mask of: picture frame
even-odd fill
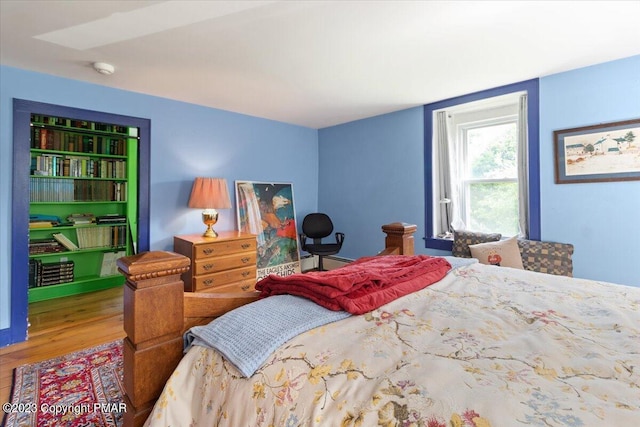
[[[640,180],[640,118],[630,120],[607,123],[575,128],[554,131],[555,153],[555,184],[603,182]]]
[[[289,183],[275,183],[251,181],[235,181],[235,189],[237,220],[238,227],[240,231],[256,235],[257,243],[257,281],[271,274],[286,276],[301,272],[300,258],[295,208],[293,196],[293,185]]]

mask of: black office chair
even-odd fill
[[[334,229],[333,224],[329,216],[323,213],[312,213],[305,216],[302,225],[302,232],[300,235],[300,239],[303,250],[313,255],[317,255],[319,259],[318,266],[318,271],[323,271],[323,258],[324,256],[337,254],[341,249],[342,244],[344,240],[344,233],[338,232],[335,233],[336,243],[321,243],[322,239],[330,236]],[[307,238],[312,239],[313,243],[307,244]]]

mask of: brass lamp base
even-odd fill
[[[218,237],[218,233],[213,230],[212,226],[217,223],[219,213],[214,209],[209,209],[202,212],[202,220],[205,225],[207,225],[207,229],[203,235],[204,237],[208,237],[213,238]]]

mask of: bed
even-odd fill
[[[481,264],[472,259],[444,257],[450,267],[440,280],[362,314],[349,313],[287,339],[262,361],[247,369],[233,354],[223,357],[219,351],[193,344],[183,358],[181,353],[159,386],[162,392],[143,408],[135,395],[136,390],[127,375],[127,346],[133,354],[157,347],[159,338],[138,344],[124,321],[130,343],[125,346],[125,383],[129,407],[146,410],[143,415],[125,421],[153,426],[477,426],[541,425],[546,426],[636,425],[640,415],[640,288],[624,286]],[[396,223],[397,234],[386,243],[387,250],[405,258],[413,256],[411,235],[415,229]],[[237,300],[229,305],[238,307],[212,324],[245,311],[256,318],[255,306],[272,298],[300,298],[277,294],[249,305]],[[146,378],[153,378],[161,363],[147,359]],[[165,263],[168,271],[184,269]],[[152,281],[161,279],[159,275],[146,273]],[[239,341],[250,343],[252,332]]]

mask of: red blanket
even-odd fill
[[[421,255],[408,256],[404,255],[391,255],[361,258],[339,269],[322,272],[299,273],[284,277],[270,275],[256,283],[256,289],[261,291],[261,298],[272,295],[289,294],[305,297],[326,308],[337,311],[344,310],[353,314],[362,314],[368,312],[400,297],[424,288],[442,279],[452,267],[444,258]]]

